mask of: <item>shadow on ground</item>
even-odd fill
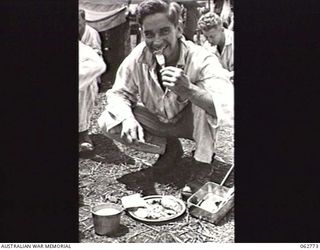
[[[129,232],[129,228],[126,226],[122,224],[120,224],[119,228],[116,232],[111,235],[111,234],[108,236],[112,237],[117,238],[115,237],[120,237],[125,235]]]
[[[155,187],[155,183],[165,184],[169,184],[169,185],[179,189],[183,188],[186,184],[190,184],[192,182],[196,182],[200,186],[210,181],[220,184],[226,174],[231,166],[232,165],[217,161],[210,165],[206,164],[196,165],[194,161],[191,157],[185,157],[180,160],[176,166],[170,168],[170,171],[167,171],[161,174],[155,173],[154,167],[148,167],[138,171],[123,175],[123,176],[117,179],[121,183],[126,184],[126,189],[141,193],[144,195],[152,195],[157,194]],[[233,172],[225,183],[225,186],[233,186]]]
[[[134,159],[133,159],[122,152],[119,149],[114,143],[113,140],[112,140],[105,136],[101,134],[93,134],[90,136],[95,146],[95,150],[94,154],[90,157],[92,160],[101,162],[105,163],[120,164],[133,164],[135,163]]]

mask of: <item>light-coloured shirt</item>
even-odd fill
[[[186,100],[180,103],[177,96],[173,91],[167,92],[162,89],[158,80],[156,70],[156,63],[152,54],[143,42],[138,45],[122,63],[119,68],[113,88],[107,92],[107,103],[106,112],[110,113],[114,119],[107,122],[106,126],[108,130],[119,124],[125,119],[133,116],[132,111],[132,107],[139,101],[151,112],[155,114],[159,120],[165,123],[175,123],[179,118],[182,111],[190,101]],[[206,90],[211,94],[217,118],[207,113],[207,122],[212,130],[217,128],[226,115],[228,116],[233,115],[233,86],[226,75],[216,56],[210,53],[205,49],[189,41],[180,40],[180,56],[176,66],[183,69],[185,74],[189,77],[190,81],[201,88]],[[195,138],[196,143],[201,143],[201,138]],[[213,131],[206,136],[212,136],[216,133]],[[196,126],[196,129],[201,129],[201,126]],[[194,133],[200,135],[202,133]]]
[[[79,42],[79,91],[85,91],[89,85],[96,85],[97,77],[101,75],[106,69],[106,66],[103,60],[91,47],[84,44],[80,41]]]
[[[115,82],[111,90],[107,91],[107,102],[106,111],[112,119],[107,120],[105,124],[107,131],[119,124],[125,119],[133,116],[132,108],[137,102],[141,103],[151,112],[157,116],[159,120],[165,123],[175,123],[180,117],[184,108],[191,102],[188,99],[180,103],[177,95],[172,91],[167,92],[162,89],[158,80],[156,70],[156,63],[154,57],[143,42],[138,45],[122,63],[118,70]],[[206,145],[205,142],[210,141],[205,138],[209,136],[212,143],[215,139],[216,129],[224,121],[233,121],[233,86],[216,56],[210,53],[205,49],[189,41],[180,40],[180,56],[176,66],[182,68],[192,83],[207,91],[211,94],[217,117],[214,117],[206,112],[205,121],[198,121],[194,123],[194,139],[196,143],[196,150],[195,155],[202,156],[197,158],[204,162],[210,162],[214,147],[213,143]],[[199,132],[206,131],[206,136]]]
[[[92,111],[94,105],[94,101],[98,93],[97,78],[100,74],[104,72],[106,68],[106,66],[102,59],[91,47],[86,45],[79,41],[79,93],[79,110],[79,132],[85,131],[90,128],[90,122]]]
[[[179,102],[178,97],[174,92],[170,91],[165,94],[158,81],[156,70],[156,63],[153,56],[143,42],[136,47],[127,58],[123,61],[118,70],[113,88],[107,92],[108,103],[109,107],[113,106],[111,110],[117,117],[124,119],[132,116],[131,107],[139,100],[163,122],[175,122],[175,118],[179,113],[189,102]],[[181,40],[180,52],[180,56],[176,66],[184,69],[184,72],[189,78],[192,83],[208,91],[212,96],[217,114],[218,122],[223,118],[224,109],[233,109],[233,88],[218,60],[215,56],[210,54],[203,48],[189,41]]]
[[[86,24],[84,33],[81,39],[81,42],[89,46],[95,50],[101,57],[102,55],[101,44],[101,40],[99,34],[95,29],[90,26]]]
[[[203,47],[204,47],[212,53],[213,53],[218,57],[220,62],[224,68],[231,72],[234,71],[234,35],[233,31],[226,29],[224,29],[225,37],[225,44],[221,53],[221,55],[219,52],[217,48],[217,46],[211,46],[209,42],[207,40],[204,44]]]

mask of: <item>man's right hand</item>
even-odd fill
[[[129,143],[140,141],[141,142],[145,142],[144,138],[144,134],[143,129],[139,122],[133,117],[132,117],[125,119],[122,123],[122,125],[121,138],[125,140]]]

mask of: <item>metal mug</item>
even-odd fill
[[[92,208],[93,223],[94,225],[95,233],[99,235],[111,235],[117,232],[120,226],[120,220],[123,209],[119,206],[115,204],[102,204],[96,206]]]

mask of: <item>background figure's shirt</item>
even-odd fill
[[[209,42],[207,40],[204,44],[203,47],[210,51],[210,52],[215,54],[219,59],[219,60],[223,67],[224,68],[231,72],[234,71],[234,35],[233,31],[226,29],[224,29],[225,36],[226,38],[224,47],[221,54],[217,51],[217,46],[211,46]]]
[[[101,57],[90,47],[86,45],[79,41],[79,99],[79,132],[85,131],[90,128],[90,122],[92,111],[94,105],[94,101],[98,93],[97,78],[99,75],[105,71],[106,67]]]
[[[80,41],[79,42],[79,91],[85,91],[88,86],[93,85],[97,85],[96,82],[97,77],[101,75],[106,69],[106,66],[103,60],[91,47],[84,44]]]
[[[90,26],[86,24],[84,33],[81,39],[81,42],[89,46],[95,50],[98,55],[102,56],[101,43],[100,35],[99,34],[95,29]]]

